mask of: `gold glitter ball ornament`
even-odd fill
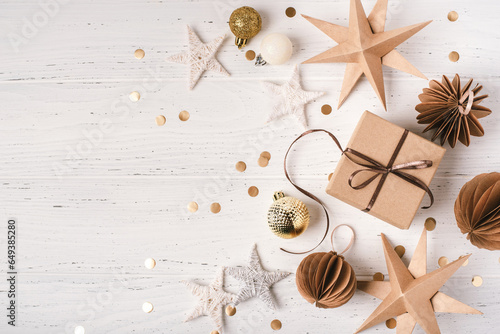
[[[310,219],[309,212],[305,204],[301,200],[291,197],[285,196],[284,193],[279,191],[274,193],[274,202],[268,210],[268,225],[272,232],[279,237],[287,239],[295,238],[304,232],[308,227]]]
[[[245,6],[237,9],[233,11],[230,17],[229,21],[229,25],[232,32],[236,37],[235,40],[235,44],[240,49],[244,47],[249,39],[255,36],[261,30],[262,24],[262,20],[260,14],[254,9],[251,7]]]

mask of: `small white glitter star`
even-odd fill
[[[307,127],[307,121],[305,115],[305,104],[323,95],[325,92],[312,92],[303,90],[300,84],[300,79],[298,67],[296,65],[291,79],[286,83],[282,85],[278,85],[267,82],[262,83],[266,89],[266,91],[270,91],[274,101],[273,112],[269,115],[268,122],[279,118],[285,115],[294,115],[306,129]]]
[[[199,285],[195,283],[187,281],[182,281],[188,288],[194,296],[198,298],[199,302],[194,309],[185,320],[185,322],[189,321],[204,315],[210,316],[216,327],[217,331],[222,332],[222,319],[224,306],[235,301],[236,295],[223,291],[223,283],[224,271],[222,267],[218,272],[217,276],[211,284],[207,286]]]
[[[199,79],[205,70],[208,70],[216,72],[229,76],[230,75],[223,66],[219,63],[215,57],[216,52],[222,43],[225,37],[225,35],[220,36],[209,43],[204,44],[189,26],[187,25],[189,37],[189,47],[187,51],[166,58],[166,62],[172,62],[186,64],[190,66],[189,89],[193,89]]]
[[[277,271],[273,272],[269,272],[263,269],[256,249],[256,245],[253,245],[248,266],[240,268],[241,267],[229,267],[225,269],[228,274],[243,283],[240,292],[238,293],[234,302],[235,305],[252,297],[259,297],[270,309],[276,309],[275,301],[270,291],[270,287],[275,283],[287,277],[291,273]]]

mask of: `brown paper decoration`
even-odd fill
[[[349,301],[356,291],[357,283],[355,272],[342,255],[351,247],[354,239],[354,232],[350,226],[341,224],[334,228],[332,232],[332,251],[328,252],[320,252],[314,253],[304,258],[297,269],[296,278],[296,282],[297,288],[302,297],[319,308],[335,308],[341,306]],[[346,226],[350,228],[353,234],[350,243],[342,253],[338,254],[333,250],[333,235],[336,229],[341,226]]]
[[[478,175],[468,182],[462,187],[455,203],[454,211],[458,226],[463,234],[467,234],[467,238],[474,245],[479,248],[484,248],[490,250],[500,250],[500,173],[494,172]]]
[[[470,145],[470,136],[484,136],[484,131],[478,119],[489,115],[491,110],[483,106],[478,105],[489,95],[478,95],[483,86],[477,84],[473,89],[471,78],[462,89],[459,75],[457,73],[452,81],[443,75],[441,84],[435,80],[430,81],[430,88],[424,88],[423,93],[418,96],[421,102],[414,108],[420,113],[417,118],[419,124],[429,124],[422,132],[426,132],[435,128],[436,130],[432,138],[433,142],[436,138],[441,137],[440,142],[442,147],[447,139],[451,147],[454,148],[458,140],[466,146]]]

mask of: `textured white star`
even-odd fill
[[[272,272],[267,271],[262,268],[258,254],[256,249],[256,245],[253,245],[248,266],[244,267],[229,267],[225,269],[228,274],[243,283],[240,292],[238,293],[234,302],[235,305],[252,297],[259,297],[270,309],[276,309],[275,301],[270,291],[270,286],[291,274],[288,272],[282,272],[278,271]]]
[[[189,47],[187,51],[166,58],[166,62],[172,62],[186,64],[190,66],[189,89],[193,89],[199,79],[205,70],[208,70],[216,72],[229,76],[230,75],[223,66],[219,63],[215,57],[216,52],[222,43],[225,37],[225,35],[220,36],[209,43],[204,44],[189,26],[187,26],[189,38]]]
[[[235,301],[236,295],[223,291],[223,282],[224,270],[221,268],[213,282],[207,286],[199,285],[195,283],[187,281],[182,281],[188,288],[194,296],[198,298],[199,302],[185,320],[185,322],[189,321],[204,315],[210,316],[215,324],[217,331],[222,332],[222,319],[224,306]]]
[[[303,90],[300,84],[300,77],[298,67],[295,66],[293,74],[290,80],[282,85],[278,85],[267,82],[262,83],[266,89],[266,91],[270,92],[273,98],[274,102],[273,112],[269,115],[268,122],[279,118],[286,115],[294,115],[306,129],[307,127],[307,121],[305,115],[305,104],[323,95],[325,92],[312,92]]]

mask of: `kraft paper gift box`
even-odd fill
[[[417,211],[420,207],[426,191],[392,173],[388,173],[375,201],[368,212],[370,214],[401,229],[408,229]],[[347,147],[368,157],[387,167],[405,131],[406,130],[381,118],[365,110],[347,146]],[[382,177],[382,173],[362,189],[354,189],[348,183],[352,174],[361,169],[367,169],[354,162],[370,165],[371,164],[348,152],[343,154],[325,191],[332,196],[361,210],[365,210],[368,206]],[[394,161],[393,166],[410,162],[425,160],[432,161],[432,166],[420,169],[402,169],[401,172],[411,175],[417,178],[429,187],[444,154],[445,149],[409,131]],[[356,173],[352,180],[353,187],[359,185],[376,175],[373,171],[365,171]],[[353,161],[347,158],[346,153]],[[426,198],[427,203],[431,200]]]

